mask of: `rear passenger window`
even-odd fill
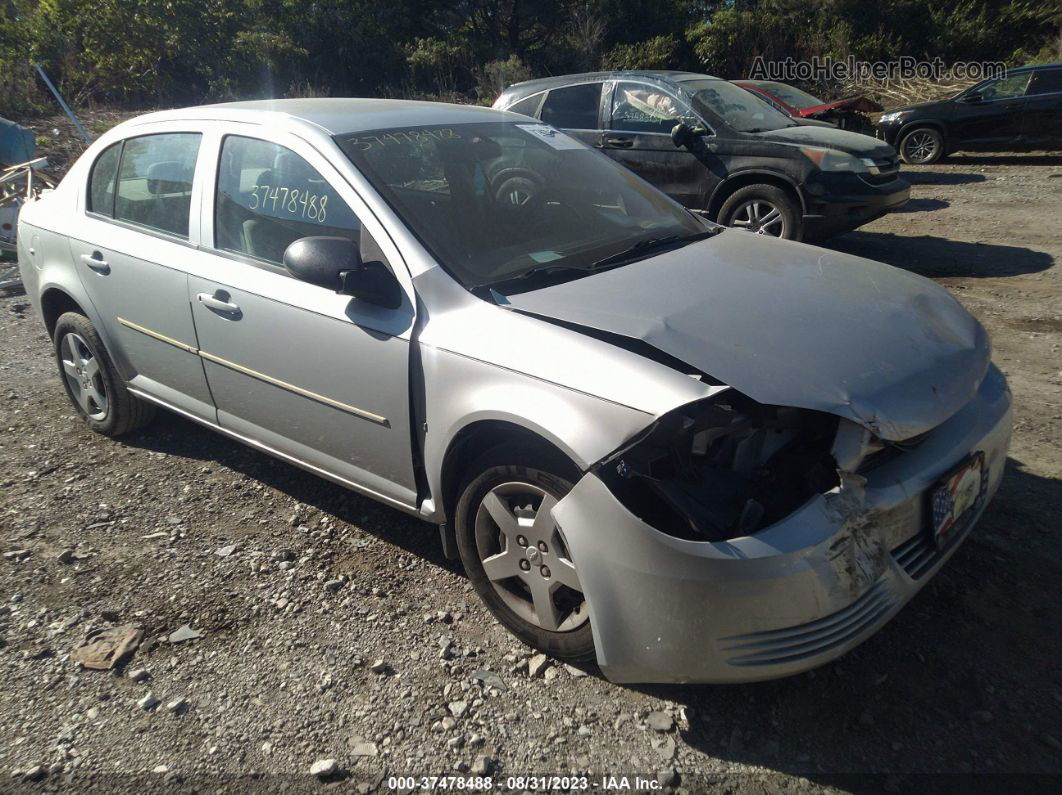
[[[542,121],[559,128],[594,130],[599,128],[598,120],[602,83],[592,83],[550,90],[542,107],[541,116]]]
[[[122,144],[119,142],[108,147],[97,159],[93,165],[89,181],[89,192],[88,211],[112,217],[114,213],[114,192]]]
[[[237,136],[229,136],[223,141],[215,206],[216,248],[250,256],[277,265],[282,263],[284,250],[295,240],[309,236],[344,236],[360,244],[360,222],[342,199],[322,176],[300,156],[285,147],[260,140]]]
[[[188,234],[193,177],[201,137],[199,133],[152,134],[124,141],[119,172],[114,218],[186,238]]]
[[[1034,73],[1028,93],[1030,95],[1038,95],[1062,92],[1062,69],[1048,69]]]

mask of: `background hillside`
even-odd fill
[[[535,76],[600,68],[686,68],[732,78],[746,76],[755,57],[808,59],[814,55],[886,61],[900,56],[1018,63],[1059,60],[1062,43],[1062,0],[963,0],[945,4],[930,0],[621,0],[389,0],[0,0],[0,114],[23,115],[52,107],[30,65],[39,61],[73,104],[171,105],[260,96],[337,95],[427,96],[489,102],[504,84]],[[817,86],[826,95],[841,87]]]

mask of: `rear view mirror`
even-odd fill
[[[298,239],[289,245],[283,256],[283,265],[295,278],[376,305],[393,309],[401,306],[402,296],[401,288],[391,271],[381,262],[363,262],[357,245],[350,238],[317,236]]]
[[[672,128],[671,137],[673,144],[677,147],[687,146],[693,140],[706,134],[707,130],[703,127],[699,126],[692,126],[685,122],[680,122]]]

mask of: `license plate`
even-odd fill
[[[934,488],[931,495],[931,527],[933,539],[938,546],[944,546],[952,538],[963,530],[968,522],[974,517],[983,503],[987,489],[987,478],[984,469],[984,452],[977,452],[966,459]]]

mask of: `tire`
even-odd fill
[[[57,365],[60,377],[69,398],[80,416],[92,430],[109,437],[121,436],[145,425],[155,416],[155,406],[138,399],[127,390],[124,381],[117,372],[95,327],[85,316],[74,312],[67,312],[60,316],[56,324],[53,339]]]
[[[746,229],[755,233],[793,240],[801,240],[803,232],[800,208],[788,193],[776,185],[766,184],[753,184],[738,189],[725,200],[718,214],[719,223],[725,226]]]
[[[944,155],[944,140],[942,134],[934,128],[928,127],[917,127],[903,133],[899,143],[899,154],[904,163],[911,165],[928,165],[939,161]]]
[[[458,551],[472,586],[494,616],[521,641],[555,658],[575,663],[587,663],[596,659],[586,601],[572,585],[578,585],[577,575],[558,528],[549,520],[540,524],[530,521],[546,499],[559,500],[569,492],[578,473],[567,459],[542,447],[523,444],[500,446],[487,451],[472,464],[461,487],[455,513],[455,526]]]

